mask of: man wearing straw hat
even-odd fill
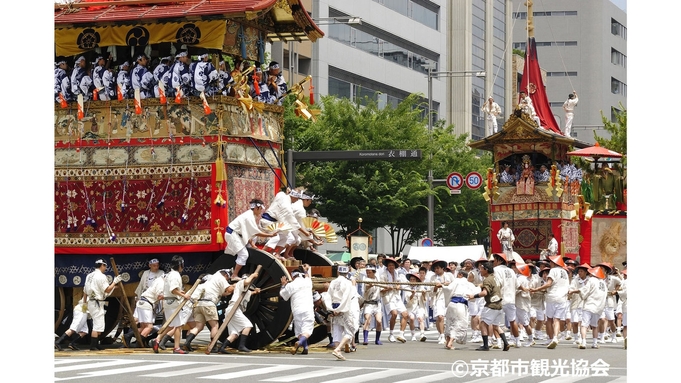
[[[380,338],[382,327],[382,309],[379,300],[381,297],[381,287],[374,284],[373,282],[378,282],[376,275],[376,266],[371,264],[366,266],[366,278],[363,279],[364,285],[363,298],[364,296],[363,313],[364,320],[363,331],[363,345],[368,345],[368,334],[371,327],[371,318],[373,317],[376,323],[375,328],[376,333],[375,340],[375,345],[382,345]]]
[[[447,306],[443,292],[440,290],[433,289],[431,293],[431,303],[433,310],[433,317],[436,322],[436,327],[439,334],[438,339],[438,344],[445,344],[445,318]],[[445,270],[447,267],[447,262],[443,260],[436,260],[432,262],[431,269],[434,273],[429,282],[433,283],[448,284],[454,281],[454,276],[450,273],[446,273]]]
[[[446,343],[445,348],[450,350],[454,348],[452,343],[465,344],[466,342],[468,321],[468,303],[467,296],[476,293],[478,289],[471,283],[467,281],[468,273],[464,270],[459,270],[455,279],[450,283],[442,283],[438,282],[434,290],[442,288],[443,297],[447,303],[447,307],[445,317],[445,339]]]
[[[547,320],[546,327],[548,336],[551,340],[547,347],[549,349],[554,349],[558,344],[558,334],[560,330],[560,324],[561,318],[565,318],[569,305],[567,299],[567,295],[569,288],[569,277],[565,267],[565,263],[560,255],[549,256],[551,267],[545,285],[531,290],[531,292],[546,291],[546,316]]]
[[[402,285],[389,284],[384,286],[381,290],[382,299],[387,312],[390,314],[390,334],[389,338],[390,342],[399,341],[403,343],[407,341],[404,337],[404,331],[406,328],[408,317],[408,312],[402,300],[401,291]],[[397,269],[398,265],[397,261],[392,258],[387,258],[383,261],[386,269],[379,277],[380,282],[388,282],[392,283],[397,282],[408,282],[404,276],[398,273]],[[400,316],[400,330],[395,337],[394,330],[398,315]]]
[[[572,332],[577,336],[573,344],[580,345],[582,341],[580,328],[582,319],[583,301],[581,295],[572,293],[573,294],[569,294],[570,310],[570,320],[572,328]],[[578,275],[572,277],[570,285],[570,291],[578,290],[585,285],[587,281],[585,273],[580,274],[578,270],[582,269],[587,270],[591,268],[590,264],[585,263],[574,268]]]
[[[578,266],[578,272],[581,279],[586,280],[583,286],[578,289],[569,291],[573,294],[578,293],[583,300],[581,330],[581,342],[578,347],[580,349],[586,349],[586,336],[587,328],[591,327],[593,331],[593,341],[592,348],[599,348],[598,343],[598,325],[599,319],[605,307],[605,302],[607,293],[605,282],[605,273],[598,267],[586,269],[586,265]]]
[[[509,328],[511,333],[512,341],[511,346],[519,347],[519,340],[518,342],[519,333],[516,321],[516,308],[515,304],[516,298],[517,286],[516,273],[507,266],[508,259],[512,260],[514,258],[502,253],[493,253],[494,276],[502,292],[502,311],[504,312],[506,321],[509,323]],[[502,347],[498,339],[497,349]]]
[[[426,305],[426,295],[427,289],[425,286],[411,285],[410,290],[405,293],[405,304],[409,317],[408,321],[410,326],[412,335],[411,340],[414,341],[426,341],[425,333],[425,317],[426,313],[425,309]],[[409,282],[416,283],[422,282],[420,276],[414,273],[409,273],[404,277],[408,278]],[[417,338],[415,330],[416,326],[417,323],[420,331],[419,337]]]

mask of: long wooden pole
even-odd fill
[[[134,334],[137,341],[137,347],[142,347],[143,343],[137,325],[137,323],[134,317],[134,311],[132,311],[127,295],[121,281],[121,290],[123,298],[123,304],[125,308],[129,315],[129,317]],[[113,272],[115,276],[119,276],[119,272],[117,266],[113,257],[111,257],[110,260]],[[127,348],[131,345],[126,344]],[[125,339],[125,337],[122,338]]]
[[[184,306],[188,301],[189,300],[183,299],[180,305],[166,321],[162,327],[158,330],[158,334],[162,334],[169,326],[170,324],[177,316],[180,313]],[[191,296],[191,295],[194,291],[198,285],[200,283],[201,279],[197,279],[192,288],[186,293]]]
[[[248,290],[246,288],[237,299],[234,304],[231,311],[226,315],[223,321],[216,334],[207,347],[205,354],[209,355],[212,349],[216,344],[219,338],[224,331],[227,327],[229,322],[235,314],[239,307],[245,295]],[[254,273],[258,275],[263,265],[258,265]]]

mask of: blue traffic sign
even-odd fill
[[[424,238],[421,243],[423,247],[429,247],[433,246],[433,242],[432,239],[428,238]]]
[[[448,176],[446,181],[449,188],[453,190],[459,190],[463,186],[464,182],[463,176],[457,172],[453,172],[448,175]]]

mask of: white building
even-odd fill
[[[605,117],[612,118],[614,109],[621,110],[620,102],[626,109],[627,101],[627,14],[609,0],[568,1],[556,0],[534,1],[534,33],[537,44],[538,57],[541,68],[546,71],[546,84],[548,98],[557,121],[564,130],[565,116],[562,106],[569,93],[576,89],[580,101],[576,108],[572,131],[572,136],[586,142],[594,142],[593,131],[602,136],[609,137],[609,133],[602,129],[601,110]],[[512,16],[514,21],[513,32],[513,48],[524,51],[527,39],[526,25],[527,17],[527,8],[522,6],[516,11],[519,0],[516,0]]]

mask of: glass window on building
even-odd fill
[[[613,48],[611,48],[611,63],[615,65],[621,66],[625,68],[626,68],[626,56],[620,52]]]
[[[625,41],[627,38],[627,31],[626,27],[625,27],[613,18],[611,20],[611,32],[613,35],[622,37]]]
[[[339,98],[346,98],[351,99],[352,94],[351,87],[351,83],[332,77],[329,77],[328,83],[329,91],[329,95],[335,96]]]
[[[627,85],[613,77],[611,77],[611,92],[614,94],[618,94],[623,96],[626,97],[626,92],[627,94],[626,87],[626,86]]]

